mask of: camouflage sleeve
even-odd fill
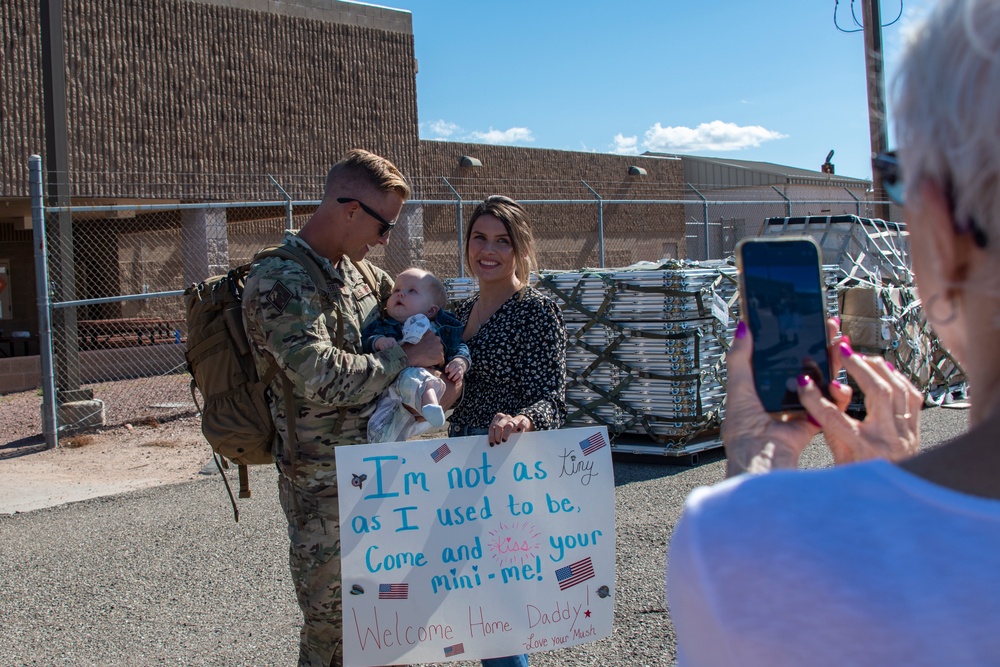
[[[376,305],[372,298],[368,314],[354,312],[350,295],[335,294],[332,308],[324,312],[323,299],[307,272],[299,264],[276,258],[268,258],[254,265],[248,277],[243,302],[249,337],[263,350],[273,355],[296,389],[296,393],[313,402],[338,407],[371,403],[407,365],[406,355],[400,347],[373,354],[355,354],[350,349],[360,350],[360,332],[364,319]],[[338,348],[333,339],[339,328],[348,344]]]

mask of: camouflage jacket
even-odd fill
[[[366,442],[367,423],[378,396],[408,364],[405,353],[398,347],[372,354],[362,354],[361,331],[379,316],[378,306],[386,300],[392,288],[392,280],[383,270],[373,267],[379,294],[374,294],[357,268],[345,257],[336,265],[316,253],[293,232],[287,232],[284,242],[304,249],[315,258],[328,279],[322,294],[306,270],[297,262],[271,256],[254,263],[247,277],[243,298],[243,315],[248,335],[254,347],[258,372],[263,374],[268,366],[261,354],[272,354],[292,384],[297,412],[295,419],[296,433],[289,438],[281,376],[271,382],[271,410],[278,434],[277,457],[280,470],[300,486],[317,493],[336,484],[334,446]],[[291,442],[295,447],[294,452],[286,445]]]

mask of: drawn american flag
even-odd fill
[[[454,645],[445,647],[444,650],[444,657],[451,657],[459,655],[464,653],[464,643],[459,643]]]
[[[379,599],[408,599],[408,583],[399,583],[397,584],[379,584]]]
[[[598,432],[579,443],[582,449],[582,453],[586,456],[604,447],[606,443],[603,437],[602,433]]]
[[[440,461],[446,456],[451,453],[451,451],[446,442],[438,448],[431,453],[431,457],[435,463]]]
[[[564,590],[596,576],[595,575],[590,556],[586,558],[554,571],[558,581],[560,589]]]

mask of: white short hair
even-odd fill
[[[973,217],[996,249],[1000,236],[1000,3],[996,0],[941,0],[920,26],[910,32],[904,58],[894,86],[894,107],[899,158],[906,183],[905,198],[916,198],[919,182],[929,179],[943,188],[952,187],[955,219],[960,223]]]

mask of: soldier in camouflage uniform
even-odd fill
[[[406,366],[433,366],[443,363],[443,346],[435,335],[426,336],[420,343],[362,355],[361,330],[378,316],[378,305],[387,299],[393,284],[387,273],[371,265],[369,282],[357,266],[374,245],[385,244],[410,190],[397,168],[389,160],[356,149],[330,169],[323,201],[298,234],[288,232],[284,242],[309,252],[325,274],[327,285],[317,285],[300,263],[271,256],[254,264],[247,278],[243,299],[244,321],[253,344],[259,373],[266,371],[265,353],[273,356],[290,381],[297,411],[294,420],[295,433],[289,433],[282,379],[273,380],[271,408],[277,430],[276,455],[279,472],[279,497],[289,525],[291,574],[304,617],[300,645],[299,667],[325,667],[342,664],[342,620],[339,518],[334,447],[365,442],[367,424],[377,397]]]

